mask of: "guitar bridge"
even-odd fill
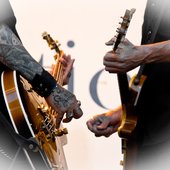
[[[42,128],[47,135],[47,138],[53,138],[58,136],[62,136],[63,135],[68,134],[68,130],[65,128],[60,128],[56,129],[55,122],[55,118],[56,120],[55,115],[56,113],[55,112],[52,108],[51,110],[51,107],[46,106],[43,104],[42,104],[38,107],[38,111],[40,112],[44,119],[42,122]]]

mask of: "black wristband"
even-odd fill
[[[32,86],[34,91],[38,93],[39,95],[43,97],[47,97],[51,94],[52,90],[56,87],[56,81],[51,74],[44,70],[43,71],[41,75],[36,74],[32,81],[30,83]]]

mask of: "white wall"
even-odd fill
[[[115,35],[116,28],[118,27],[118,22],[121,21],[120,16],[123,16],[126,9],[136,8],[137,10],[134,15],[128,31],[127,36],[133,43],[140,44],[141,32],[141,27],[146,0],[118,0],[120,1],[112,0],[10,0],[18,19],[17,26],[18,31],[23,42],[27,49],[36,60],[38,61],[41,55],[44,55],[44,66],[50,66],[53,61],[53,55],[41,36],[42,32],[47,31],[53,38],[58,40],[62,44],[61,48],[67,53],[71,54],[76,60],[74,68],[74,92],[81,101],[84,112],[84,116],[78,120],[73,120],[71,123],[63,125],[69,129],[68,139],[68,143],[64,148],[69,170],[101,170],[105,169],[110,170],[121,170],[122,168],[119,164],[121,157],[121,151],[120,140],[116,134],[108,138],[97,138],[86,128],[86,122],[89,118],[98,113],[102,113],[108,110],[99,106],[92,98],[89,89],[90,83],[93,77],[99,70],[103,69],[102,59],[107,50],[111,50],[111,47],[106,47],[104,43]],[[113,108],[119,105],[120,103],[116,77],[115,75],[110,75],[103,71],[97,83],[97,91],[101,103],[109,109]],[[75,44],[74,48],[70,48],[66,45],[69,40],[73,40]]]

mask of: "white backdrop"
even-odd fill
[[[101,70],[103,69],[102,59],[104,55],[112,47],[106,47],[104,43],[115,35],[118,22],[121,21],[120,16],[123,16],[126,9],[136,8],[136,11],[134,15],[127,34],[127,38],[131,40],[135,44],[140,44],[141,32],[141,27],[143,20],[143,16],[146,0],[118,0],[120,1],[112,0],[10,0],[17,18],[17,28],[24,45],[33,57],[38,61],[43,54],[44,58],[44,66],[50,66],[53,61],[53,54],[41,36],[44,31],[50,33],[53,38],[58,40],[61,44],[61,48],[68,54],[70,54],[76,59],[74,67],[74,78],[71,85],[77,97],[82,103],[82,107],[84,114],[82,118],[78,120],[73,120],[71,123],[63,125],[69,129],[68,139],[68,143],[64,148],[69,170],[101,170],[105,169],[110,170],[121,170],[122,168],[119,164],[121,157],[121,149],[120,140],[116,134],[115,134],[108,138],[97,138],[86,128],[86,122],[89,118],[98,113],[102,113],[112,108],[117,107],[120,103],[116,77],[115,75],[110,75],[106,72],[102,72],[97,80],[95,75]],[[71,49],[67,44],[71,40],[76,44]],[[105,106],[106,108],[101,107],[99,104]],[[92,87],[91,92],[90,87]]]

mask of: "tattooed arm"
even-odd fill
[[[1,62],[8,67],[19,72],[24,77],[29,81],[30,81],[34,78],[35,74],[37,74],[41,75],[41,74],[43,70],[40,64],[36,62],[26,50],[20,41],[15,34],[11,31],[9,27],[5,25],[0,25],[0,62]]]
[[[27,51],[22,44],[15,34],[11,31],[9,27],[1,24],[0,27],[0,62],[7,66],[8,67],[13,70],[15,70],[20,73],[23,77],[27,79],[30,83],[34,81],[36,82],[35,77],[38,75],[39,78],[45,78],[41,76],[44,72],[45,72],[48,77],[48,73],[44,71],[44,70],[40,64],[35,60],[32,57]],[[80,105],[77,101],[75,95],[72,94],[72,93],[60,86],[56,83],[56,84],[55,88],[51,91],[50,95],[46,96],[46,100],[48,103],[50,105],[56,110],[59,115],[59,118],[58,123],[61,123],[60,122],[63,117],[64,113],[66,113],[66,118],[65,122],[69,122],[73,118],[78,118],[82,116],[82,110],[80,109]]]

